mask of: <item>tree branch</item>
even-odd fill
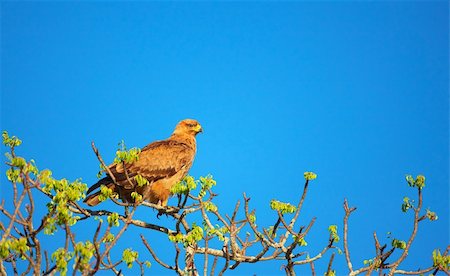
[[[347,265],[350,274],[354,273],[353,272],[353,269],[350,257],[350,253],[348,247],[348,219],[352,212],[356,210],[356,207],[353,207],[349,208],[347,200],[345,198],[344,203],[344,211],[345,209],[344,224],[344,249]]]

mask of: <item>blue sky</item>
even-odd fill
[[[385,243],[388,230],[398,239],[407,239],[412,228],[412,213],[402,214],[400,207],[404,196],[416,196],[403,179],[406,174],[424,174],[427,178],[423,205],[438,213],[439,221],[421,223],[419,233],[408,258],[400,268],[415,269],[430,265],[431,250],[449,245],[449,36],[448,1],[312,2],[25,2],[1,1],[1,128],[25,140],[19,154],[36,160],[39,168],[51,168],[56,177],[81,178],[88,184],[95,183],[98,165],[89,143],[95,141],[107,163],[112,161],[118,142],[124,139],[128,146],[142,147],[150,142],[168,137],[178,120],[195,117],[204,126],[204,134],[198,137],[198,153],[190,174],[197,177],[211,173],[217,181],[218,205],[222,211],[230,213],[244,192],[251,197],[260,226],[272,225],[277,218],[268,206],[271,198],[296,203],[301,195],[304,171],[315,171],[319,177],[311,184],[300,222],[306,225],[313,216],[318,218],[307,239],[309,245],[306,249],[312,256],[327,244],[327,225],[337,224],[342,234],[343,198],[358,208],[350,220],[350,245],[354,266],[362,267],[362,261],[374,256],[372,234],[375,230]],[[173,254],[164,236],[141,229],[129,230],[119,247],[143,248],[135,235],[143,232],[159,251],[168,256]],[[279,262],[241,266],[231,273],[282,274]],[[335,258],[334,267],[340,276],[347,273],[343,255]],[[317,273],[324,273],[330,254],[316,264]],[[155,214],[146,210],[138,215],[150,221],[156,221]],[[77,238],[89,237],[90,230],[78,229]],[[148,273],[164,273],[155,261]],[[309,267],[298,267],[298,274],[309,274]],[[9,198],[8,189],[2,188],[1,198]],[[142,258],[152,258],[142,249]]]

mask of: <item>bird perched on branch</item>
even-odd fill
[[[137,160],[131,163],[115,163],[108,166],[109,170],[114,175],[115,181],[108,175],[89,188],[87,194],[89,194],[103,185],[109,188],[114,192],[125,202],[134,203],[132,192],[137,192],[141,195],[143,200],[165,207],[170,196],[170,188],[185,177],[193,163],[196,151],[196,135],[203,131],[201,125],[195,120],[187,119],[178,123],[173,133],[168,139],[151,143],[144,147],[139,154]],[[101,202],[99,198],[101,191],[97,192],[88,196],[84,202],[91,206],[95,206]],[[136,179],[139,174],[148,181],[148,185],[139,186]]]

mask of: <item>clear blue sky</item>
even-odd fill
[[[422,223],[408,259],[400,268],[411,269],[428,267],[433,248],[444,249],[449,243],[449,8],[447,1],[317,2],[168,2],[1,2],[1,128],[25,140],[19,154],[36,160],[39,168],[51,168],[56,177],[81,178],[88,184],[95,183],[98,164],[89,144],[94,140],[108,163],[112,161],[118,140],[124,139],[128,146],[142,147],[152,141],[168,137],[178,121],[185,118],[197,118],[204,126],[204,134],[199,136],[197,157],[190,173],[196,177],[212,173],[217,181],[218,204],[223,212],[230,212],[244,191],[251,197],[260,227],[273,224],[276,217],[268,206],[272,198],[296,203],[300,196],[304,171],[315,171],[319,176],[311,185],[300,222],[306,225],[314,215],[317,221],[306,239],[309,245],[306,249],[313,256],[327,243],[327,225],[337,224],[342,234],[343,198],[359,208],[350,219],[350,245],[354,266],[362,266],[362,261],[374,256],[372,233],[376,231],[382,241],[387,242],[386,232],[391,231],[397,239],[407,239],[412,228],[412,213],[402,214],[400,207],[404,196],[414,197],[416,193],[405,184],[404,174],[424,174],[427,178],[423,205],[438,213],[439,221]],[[119,248],[143,249],[136,234],[143,233],[168,262],[173,252],[164,235],[134,228],[119,244]],[[278,263],[243,265],[230,274],[283,274]],[[347,274],[343,256],[337,255],[333,264],[339,275]],[[316,264],[317,273],[324,274],[330,254]],[[146,210],[139,217],[157,223],[155,212]],[[77,239],[88,238],[92,230],[84,228],[77,231]],[[149,273],[164,273],[155,261]],[[309,274],[309,267],[298,267],[298,274]],[[141,249],[141,258],[152,260],[148,253]],[[8,198],[7,190],[2,188],[1,198]]]

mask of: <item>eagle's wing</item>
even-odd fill
[[[130,180],[132,180],[133,185],[130,185],[126,175],[122,164],[114,164],[109,167],[116,178],[117,183],[125,189],[133,189],[135,184],[134,177],[139,174],[147,179],[151,183],[160,179],[170,177],[182,170],[187,170],[191,167],[195,153],[195,149],[193,149],[186,144],[178,141],[168,140],[165,140],[154,142],[144,147],[139,155],[139,159],[131,164],[126,165],[128,176]]]

